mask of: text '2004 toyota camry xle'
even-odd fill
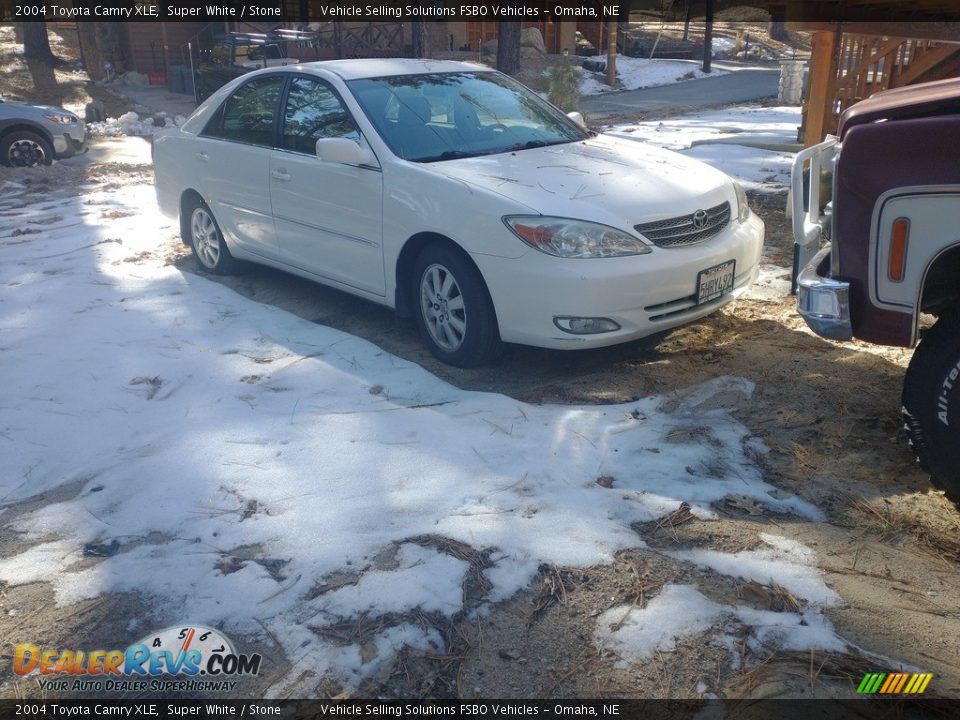
[[[661,149],[592,132],[507,76],[478,65],[439,61],[381,59],[319,62],[253,72],[230,82],[205,101],[177,132],[157,138],[154,148],[157,196],[163,213],[180,219],[181,232],[204,270],[226,274],[240,259],[270,265],[395,308],[400,316],[413,316],[428,347],[440,360],[457,365],[481,364],[495,355],[503,341],[563,349],[599,347],[642,337],[699,318],[725,304],[755,279],[763,241],[763,222],[750,211],[740,185],[710,166]]]

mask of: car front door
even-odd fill
[[[275,259],[279,257],[269,191],[270,157],[274,147],[277,117],[285,79],[283,75],[270,75],[256,78],[242,85],[230,95],[205,127],[196,143],[196,151],[188,160],[197,174],[199,186],[224,232],[241,248],[255,254]]]
[[[316,153],[316,141],[322,138],[346,138],[358,143],[365,143],[351,115],[331,85],[317,77],[292,76],[281,115],[280,144],[270,160],[270,190],[274,218],[284,262],[326,279],[381,296],[386,295],[382,246],[382,174],[379,168],[320,161]]]

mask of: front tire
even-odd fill
[[[0,160],[5,165],[13,167],[36,167],[40,165],[50,165],[53,160],[53,149],[50,144],[45,138],[34,132],[22,130],[9,133],[0,140]]]
[[[421,251],[414,265],[412,288],[416,320],[421,336],[433,355],[443,362],[460,367],[478,366],[492,361],[502,348],[494,309],[481,274],[463,252],[446,244],[432,243]]]
[[[226,245],[221,230],[208,206],[200,200],[195,200],[184,209],[187,222],[185,228],[188,234],[187,239],[201,270],[209,273],[222,275],[234,273],[238,266]]]
[[[914,353],[906,374],[902,399],[902,416],[910,445],[922,468],[930,474],[931,483],[944,491],[952,501],[960,505],[960,315],[953,313],[942,317],[927,334]]]

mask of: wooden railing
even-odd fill
[[[960,42],[821,31],[814,34],[811,53],[811,64],[806,105],[804,109],[802,136],[807,147],[817,143],[827,134],[835,132],[841,113],[855,103],[879,91],[927,81],[942,79],[960,74]]]
[[[366,23],[362,25],[350,26],[335,22],[331,28],[316,32],[317,38],[312,49],[316,50],[316,59],[376,57],[392,57],[404,55],[403,36],[403,25],[399,23]]]
[[[838,66],[835,113],[842,113],[846,108],[878,91],[946,77],[956,72],[960,63],[960,44],[923,40],[845,34],[841,42]]]

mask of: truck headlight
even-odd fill
[[[635,237],[612,227],[590,222],[565,218],[541,216],[507,216],[502,219],[507,227],[525,243],[540,251],[557,257],[572,258],[588,258],[613,257],[646,254],[651,253],[651,248]]]

